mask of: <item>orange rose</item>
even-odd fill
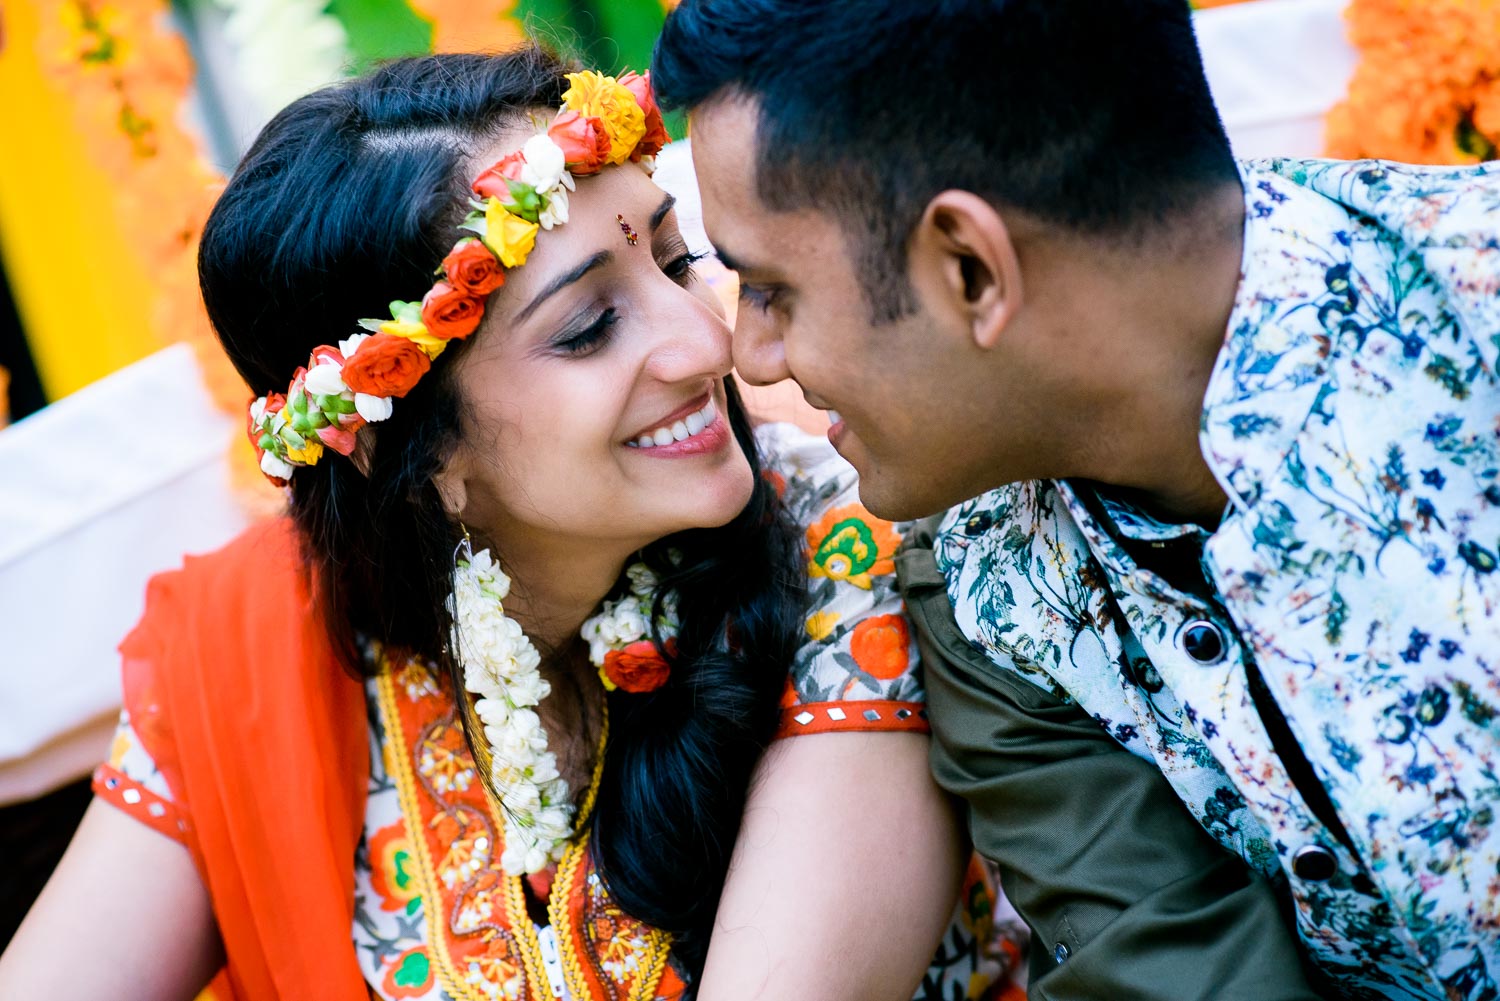
[[[510,201],[510,190],[507,182],[511,180],[520,181],[521,171],[525,162],[521,151],[517,150],[503,158],[478,176],[472,184],[472,189],[482,197],[495,197],[505,201]]]
[[[474,296],[483,297],[503,286],[505,279],[504,271],[492,253],[478,239],[466,239],[459,242],[443,261],[443,266],[448,282],[455,288]]]
[[[421,348],[408,339],[388,334],[377,334],[366,339],[346,362],[342,373],[345,383],[356,392],[379,397],[404,397],[430,368],[430,361]]]
[[[650,640],[642,640],[627,645],[621,650],[611,650],[606,653],[602,672],[613,685],[628,692],[639,693],[654,691],[666,682],[671,669]]]
[[[632,93],[643,112],[645,121],[645,134],[630,157],[632,161],[639,161],[642,156],[653,156],[671,141],[649,80],[649,71],[642,76],[630,71],[619,77],[618,82]]]
[[[422,299],[422,323],[433,336],[446,340],[468,337],[478,325],[484,313],[483,300],[440,280],[435,284]]]
[[[602,120],[596,117],[582,115],[572,109],[561,112],[549,128],[548,135],[563,151],[566,168],[575,175],[587,175],[595,173],[607,162],[611,147],[611,142]]]
[[[851,654],[861,669],[879,680],[890,680],[900,677],[909,667],[909,633],[905,618],[900,615],[889,614],[867,618],[858,624],[851,634]]]

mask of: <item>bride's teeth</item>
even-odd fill
[[[840,422],[841,418],[838,412],[830,409],[831,410],[826,411],[830,424],[836,424]]]
[[[659,428],[643,434],[631,444],[640,448],[648,448],[670,444],[676,441],[683,441],[698,434],[715,421],[718,412],[714,402],[711,398],[702,409],[667,427]]]

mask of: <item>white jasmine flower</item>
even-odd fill
[[[643,563],[636,563],[627,568],[626,573],[631,593],[637,597],[648,598],[652,595],[659,585],[659,580],[656,574]]]
[[[546,193],[546,207],[540,211],[538,218],[539,225],[545,230],[549,230],[568,221],[568,213],[569,205],[566,191],[559,185]]]
[[[339,341],[337,346],[340,352],[347,362],[358,349],[359,345],[373,335],[366,333],[356,333],[345,339]]]
[[[388,419],[393,411],[393,405],[390,398],[361,393],[355,393],[354,401],[357,413],[366,421],[370,423],[376,423]]]
[[[307,391],[315,395],[340,395],[348,389],[341,376],[341,366],[335,363],[325,362],[314,366],[308,372],[304,380],[304,386]]]
[[[261,456],[260,467],[263,472],[269,476],[285,479],[290,479],[294,472],[294,467],[289,463],[266,450]]]
[[[521,182],[533,185],[540,191],[545,191],[559,184],[566,172],[565,155],[561,147],[545,133],[532,136],[523,146],[522,153],[525,161],[521,174]]]

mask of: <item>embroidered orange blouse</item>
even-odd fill
[[[629,917],[614,904],[593,867],[586,836],[576,839],[555,874],[544,924],[529,915],[522,881],[500,870],[501,825],[476,775],[449,696],[421,663],[385,665],[367,685],[336,668],[312,611],[291,526],[279,520],[256,527],[225,549],[152,580],[144,620],[124,643],[126,704],[116,748],[94,779],[97,794],[190,848],[213,898],[229,962],[216,986],[223,997],[295,996],[311,981],[329,998],[561,998],[627,1001],[675,998],[684,986],[668,961],[670,937]],[[806,528],[811,609],[783,701],[781,736],[842,730],[926,730],[917,655],[894,585],[894,555],[901,534],[859,507],[852,470],[824,442],[780,424],[759,431],[760,443],[789,510]],[[985,997],[997,970],[980,952],[991,895],[976,868],[932,974],[932,985],[960,985],[958,997]],[[259,622],[300,623],[289,646],[280,627],[272,658]],[[295,580],[298,586],[255,586]]]

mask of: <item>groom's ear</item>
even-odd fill
[[[941,308],[963,324],[975,344],[982,349],[994,348],[1009,320],[1021,306],[1022,287],[1018,257],[1008,229],[999,212],[985,199],[969,191],[945,190],[929,201],[914,234],[910,261],[915,282],[942,297]]]

